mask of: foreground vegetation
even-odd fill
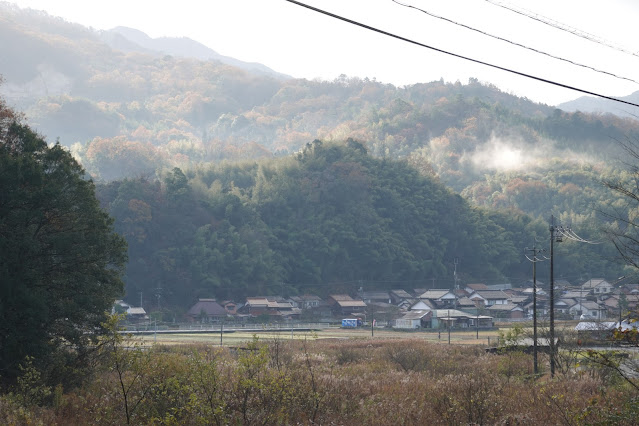
[[[531,356],[517,351],[490,356],[478,345],[443,345],[416,339],[361,339],[341,341],[322,340],[284,341],[279,339],[253,340],[242,348],[216,347],[202,345],[158,346],[144,350],[114,333],[103,340],[97,352],[95,372],[83,386],[66,392],[60,387],[51,390],[38,382],[38,377],[27,365],[15,391],[0,398],[0,421],[4,424],[277,424],[458,424],[635,424],[639,409],[636,386],[599,363],[587,362],[595,359],[582,354],[580,367],[564,370],[553,381],[546,375],[533,378]]]

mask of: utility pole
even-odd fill
[[[555,370],[555,344],[554,321],[554,242],[557,229],[554,222],[554,215],[551,215],[550,234],[550,286],[549,290],[550,316],[549,334],[550,356],[550,366],[551,378],[554,378]]]
[[[372,303],[371,306],[371,320],[370,318],[371,326],[371,336],[373,339],[374,335],[374,309]]]
[[[571,229],[555,223],[555,218],[551,215],[550,226],[550,310],[550,348],[551,354],[550,361],[551,377],[554,377],[555,367],[556,346],[554,328],[554,246],[554,242],[562,242],[564,236],[570,240],[583,243],[592,244],[599,244],[602,242],[595,242],[586,240],[580,237]]]
[[[448,316],[447,320],[448,324],[448,343],[450,346],[451,340],[451,325],[452,323],[450,315],[450,308],[448,311]]]
[[[537,249],[534,244],[532,249],[526,248],[526,251],[532,251],[532,259],[526,255],[527,259],[532,262],[533,266],[533,356],[534,374],[536,378],[538,371],[538,350],[537,327],[537,295],[536,272],[536,263],[540,261],[545,260],[537,257],[540,252],[546,251],[543,249]]]
[[[457,290],[458,288],[458,282],[457,269],[457,265],[459,264],[459,260],[460,259],[456,258],[454,260],[454,290]]]

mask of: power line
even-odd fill
[[[561,23],[545,16],[520,8],[491,0],[484,0],[494,5],[508,10],[555,28],[572,34],[576,36],[601,45],[638,57],[638,54],[617,45],[617,46],[600,37]]]
[[[550,80],[507,68],[496,65],[486,62],[461,55],[441,49],[379,29],[321,9],[306,4],[295,0],[284,0],[286,1],[308,9],[313,11],[356,26],[413,44],[422,47],[451,56],[497,69],[531,79],[586,94],[634,106],[639,108],[639,104],[612,97]]]
[[[491,34],[467,25],[457,22],[445,17],[437,15],[415,6],[402,3],[396,0],[390,0],[401,6],[417,10],[427,15],[453,24],[481,34],[510,44],[522,48],[562,61],[600,73],[608,75],[612,77],[629,81],[639,84],[639,82],[633,79],[615,74],[607,71],[598,69],[588,65],[583,64],[561,57],[521,44],[505,38]]]

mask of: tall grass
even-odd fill
[[[129,424],[210,425],[245,424],[440,425],[474,424],[481,425],[542,424],[547,425],[636,424],[637,395],[621,381],[610,380],[609,375],[577,374],[562,376],[551,381],[547,376],[532,377],[532,356],[519,353],[496,355],[487,354],[478,346],[440,345],[412,339],[329,341],[283,341],[276,339],[264,342],[255,340],[242,350],[201,346],[158,347],[151,350],[118,349],[119,367],[113,357],[107,357],[93,379],[82,388],[64,393],[56,404],[48,407],[26,406],[10,395],[0,398],[0,424],[102,425]]]

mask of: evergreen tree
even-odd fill
[[[99,335],[106,311],[110,310],[115,298],[123,294],[121,274],[126,261],[126,242],[112,231],[112,220],[100,207],[95,195],[93,183],[85,178],[84,170],[60,144],[49,147],[44,139],[20,122],[20,118],[0,100],[0,380],[6,383],[15,377],[26,357],[34,357],[36,366],[43,367],[52,381],[59,382],[70,377],[68,369],[77,367],[89,349],[91,341]]]

